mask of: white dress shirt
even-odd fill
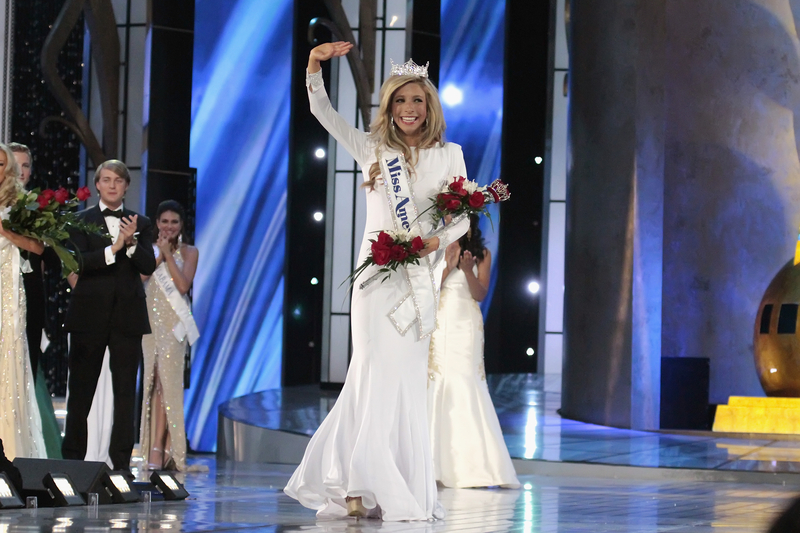
[[[116,242],[119,237],[120,229],[120,220],[122,219],[112,216],[105,216],[104,219],[110,235],[112,239],[112,242]],[[116,258],[111,246],[107,246],[105,249],[105,259],[107,266],[115,263]],[[127,246],[126,254],[129,258],[132,257],[137,245]],[[101,212],[105,209],[110,209],[101,201],[99,201],[99,208]],[[123,206],[122,204],[117,208],[111,211],[123,211]]]

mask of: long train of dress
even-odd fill
[[[46,457],[46,449],[42,432],[40,412],[37,403],[25,329],[26,307],[25,293],[20,268],[20,250],[4,237],[0,237],[0,438],[3,442],[6,455],[10,460],[16,457],[41,458]]]
[[[484,335],[482,314],[477,302],[472,298],[464,271],[458,268],[451,271],[443,283],[437,320],[438,327],[432,338],[429,357],[428,412],[436,479],[446,486],[457,488],[495,486],[520,487],[487,386],[484,365]]]

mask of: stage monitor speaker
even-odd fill
[[[664,357],[661,361],[661,391],[660,424],[661,429],[710,430],[709,413],[709,384],[710,368],[708,358],[672,357]]]
[[[68,475],[77,491],[88,501],[88,493],[97,493],[100,505],[113,503],[112,497],[105,488],[102,480],[111,469],[103,462],[73,460],[41,459],[21,458],[14,458],[13,465],[19,469],[22,476],[23,484],[22,497],[37,496],[39,507],[51,507],[57,505],[42,481],[48,473],[63,473]]]

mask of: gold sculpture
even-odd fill
[[[768,396],[787,397],[800,397],[800,338],[798,334],[798,304],[800,304],[800,239],[799,237],[794,260],[786,263],[771,281],[760,303],[754,327],[754,351],[756,368],[763,389]]]

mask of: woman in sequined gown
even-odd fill
[[[445,254],[446,265],[443,273],[437,327],[432,337],[429,354],[428,415],[436,479],[446,487],[457,488],[496,486],[518,488],[519,484],[488,389],[484,367],[484,338],[483,317],[477,302],[482,301],[487,294],[491,269],[491,255],[484,245],[478,225],[479,215],[472,215],[469,233],[447,248]]]
[[[41,255],[45,248],[40,242],[3,229],[0,223],[0,437],[8,457],[46,458],[46,450],[42,432],[41,418],[35,394],[34,382],[26,337],[26,302],[21,270],[20,248]],[[7,207],[15,202],[18,189],[19,168],[11,151],[6,145],[0,143],[0,207]]]
[[[144,373],[144,396],[140,429],[140,449],[148,469],[157,470],[164,469],[186,471],[186,441],[183,403],[184,395],[184,358],[187,347],[187,340],[179,341],[172,330],[180,320],[153,276],[145,279],[145,290],[152,333],[143,337]],[[189,304],[188,294],[195,274],[199,255],[197,248],[183,242],[183,222],[185,218],[183,207],[175,201],[167,200],[159,204],[156,215],[156,231],[155,240],[157,268],[166,268],[182,298]]]

